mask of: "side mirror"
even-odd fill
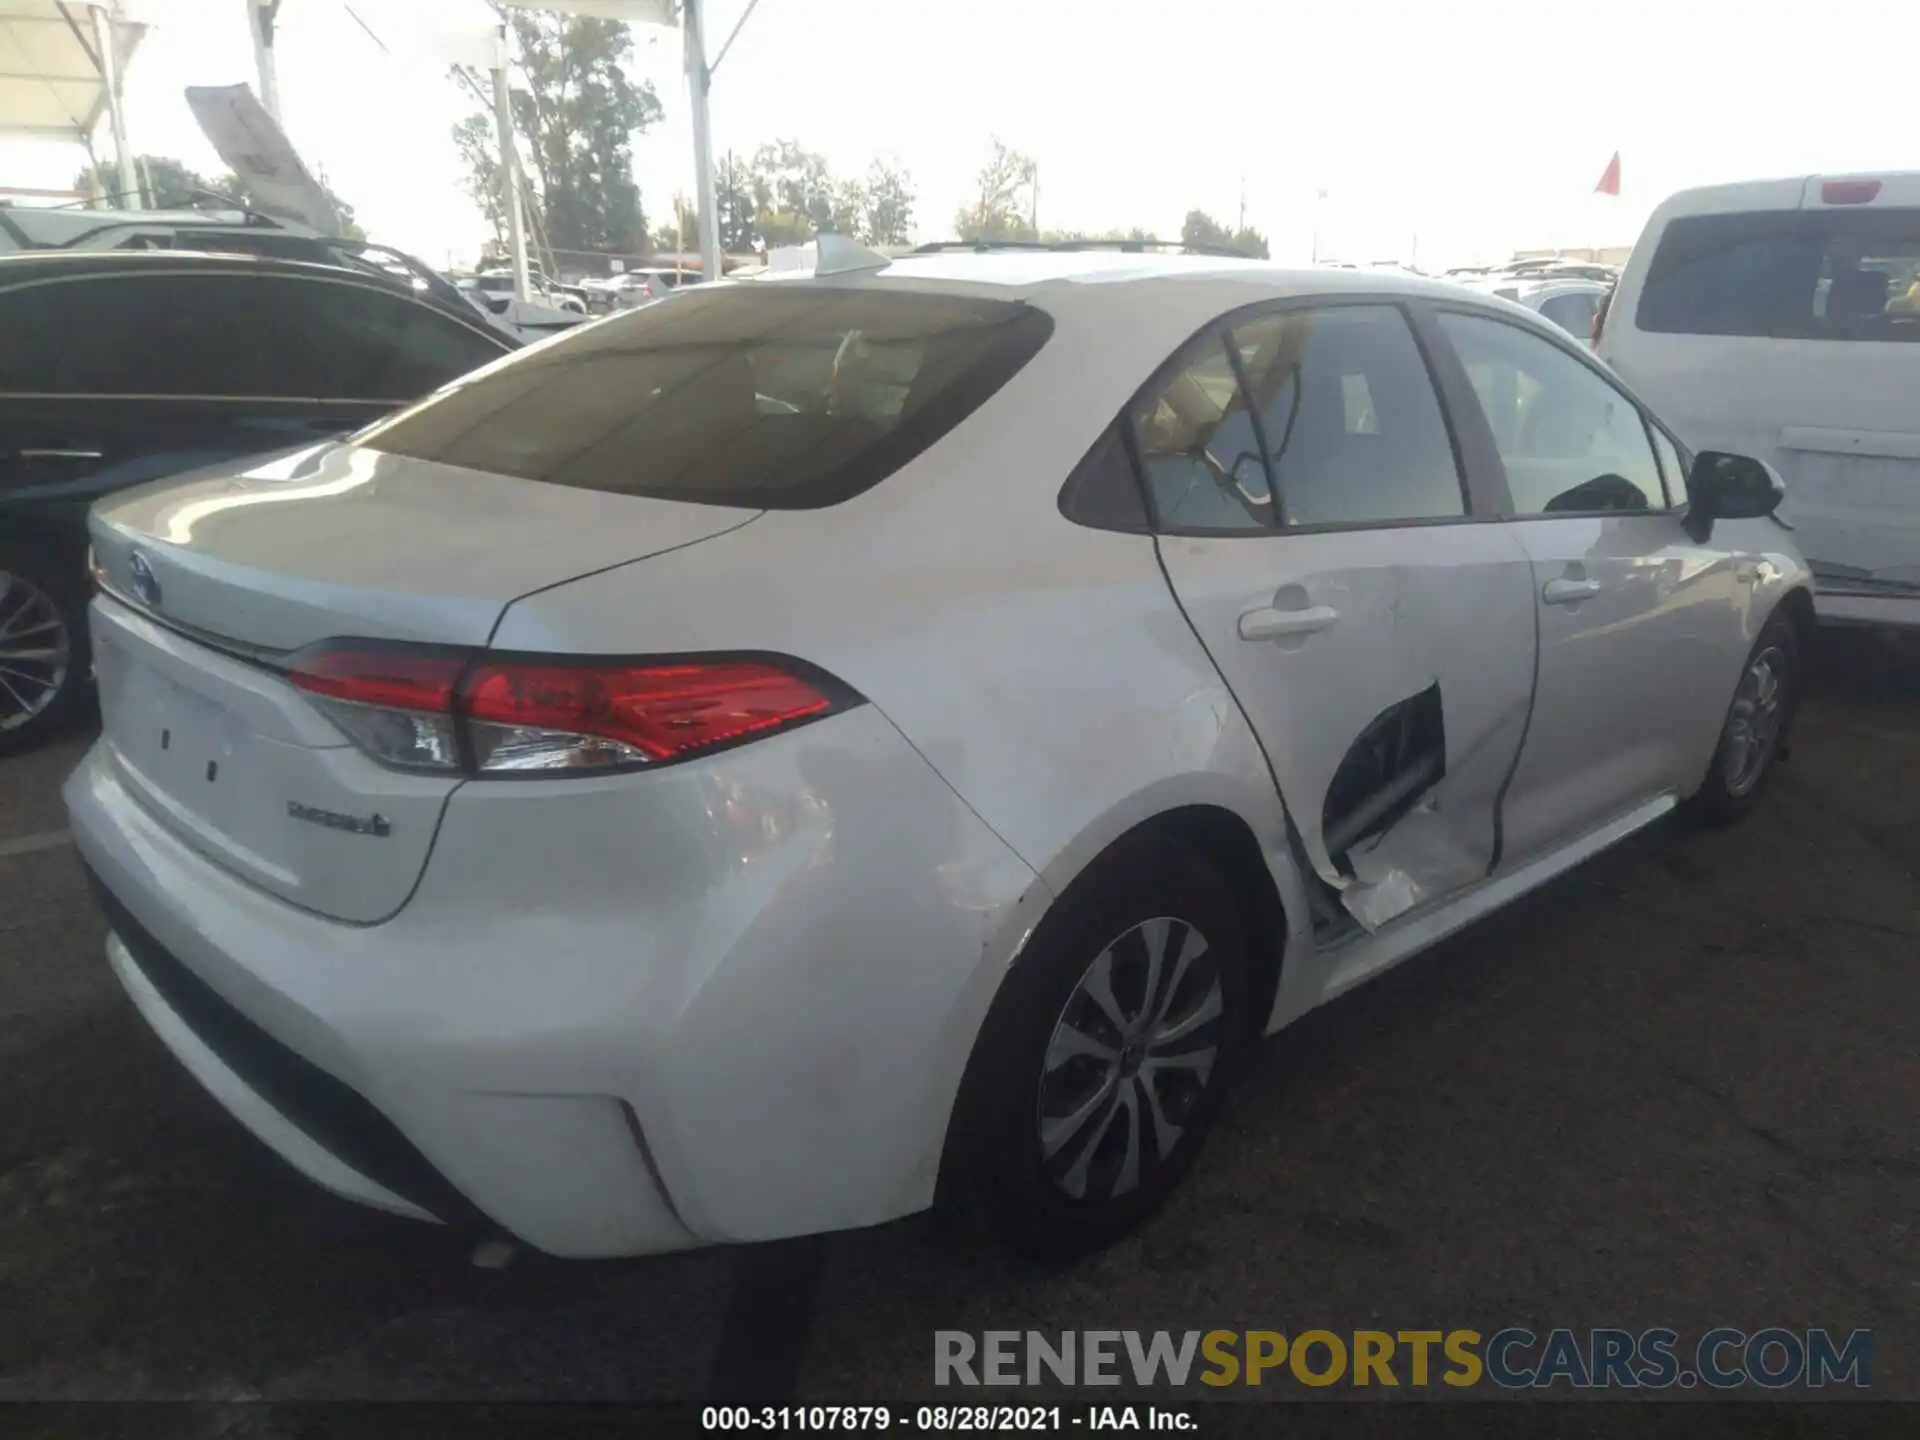
[[[1271,505],[1272,494],[1264,463],[1258,456],[1243,453],[1235,461],[1231,473],[1235,485],[1246,502],[1252,505]]]
[[[1756,458],[1724,452],[1704,451],[1696,455],[1688,477],[1689,511],[1686,527],[1695,540],[1705,542],[1716,520],[1750,519],[1772,515],[1785,498],[1785,484],[1773,467]]]

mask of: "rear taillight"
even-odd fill
[[[1823,204],[1837,205],[1870,203],[1878,197],[1882,186],[1880,180],[1841,180],[1823,182],[1820,191],[1820,197]]]
[[[800,662],[766,656],[611,662],[596,658],[515,657],[401,644],[346,641],[326,643],[297,657],[286,673],[356,745],[382,764],[406,770],[501,775],[591,771],[668,763],[725,747],[845,708],[859,697]]]

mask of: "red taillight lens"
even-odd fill
[[[417,711],[449,712],[458,679],[468,662],[468,652],[431,650],[411,645],[329,644],[296,657],[287,674],[294,686],[311,694],[358,704]]]
[[[1854,180],[1850,181],[1829,181],[1822,184],[1820,192],[1822,203],[1835,205],[1871,203],[1879,195],[1881,188],[1880,180]]]
[[[404,770],[493,774],[591,770],[664,763],[714,749],[831,712],[859,699],[835,682],[795,662],[759,657],[645,663],[493,656],[481,652],[368,641],[336,641],[296,656],[285,672],[351,740],[377,761]]]
[[[451,773],[462,767],[452,707],[458,679],[468,662],[468,652],[379,642],[330,642],[296,656],[286,672],[290,683],[314,697],[316,705],[361,749],[381,763],[403,770]]]
[[[573,769],[662,762],[711,749],[829,712],[837,701],[823,686],[774,661],[742,660],[613,666],[482,660],[463,684],[461,708],[481,771]]]

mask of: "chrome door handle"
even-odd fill
[[[1257,641],[1310,634],[1327,629],[1337,621],[1339,612],[1328,606],[1321,605],[1299,610],[1283,610],[1268,606],[1245,612],[1239,617],[1238,632],[1242,640]]]
[[[1592,580],[1553,579],[1544,585],[1541,595],[1544,603],[1552,605],[1567,605],[1576,604],[1599,595],[1603,588],[1600,582]]]
[[[90,450],[51,448],[30,448],[20,450],[17,457],[23,460],[48,459],[96,460],[104,458],[103,452]]]

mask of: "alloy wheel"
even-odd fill
[[[1044,1170],[1054,1186],[1076,1201],[1109,1201],[1134,1191],[1170,1156],[1210,1085],[1220,1055],[1226,1006],[1221,974],[1200,931],[1181,919],[1161,916],[1138,924],[1107,946],[1090,964],[1062,1009],[1044,1056],[1035,1120]]]
[[[19,729],[46,711],[58,698],[67,682],[72,652],[72,638],[54,598],[25,575],[0,570],[0,731]]]
[[[1771,645],[1754,656],[1743,673],[1727,723],[1722,778],[1729,794],[1736,797],[1746,794],[1758,783],[1774,754],[1786,715],[1790,671],[1788,659],[1780,647]]]

